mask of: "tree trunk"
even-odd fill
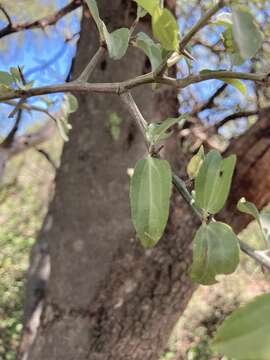
[[[188,275],[191,258],[190,246],[197,224],[190,211],[178,194],[173,194],[170,218],[164,237],[154,249],[145,251],[136,239],[130,220],[127,168],[134,167],[136,161],[144,155],[145,149],[141,135],[125,112],[117,96],[93,95],[79,97],[80,108],[72,118],[73,129],[69,141],[65,146],[61,166],[56,178],[56,193],[40,235],[42,242],[48,243],[51,271],[39,328],[34,342],[28,354],[29,360],[83,360],[157,360],[165,347],[172,328],[186,306],[195,287],[191,282]],[[148,120],[159,120],[177,113],[176,94],[170,90],[153,92],[150,87],[142,87],[134,91],[135,99]],[[93,81],[117,81],[133,77],[149,69],[144,57],[137,51],[131,50],[123,60],[115,62],[103,60],[93,75]],[[82,24],[82,34],[74,67],[74,76],[78,75],[98,46],[96,32],[92,23],[86,18]],[[108,0],[99,0],[99,6],[102,17],[112,30],[122,25],[127,18],[130,26],[130,2],[115,0],[108,5]],[[171,160],[175,169],[181,164],[180,175],[184,175],[186,155],[177,148],[177,139],[173,139],[166,148],[165,156]],[[115,112],[125,119],[118,142],[112,139],[106,123],[110,112]]]
[[[190,244],[195,228],[195,222],[186,206],[178,196],[174,196],[170,222],[164,238],[155,249],[145,251],[136,239],[130,218],[128,192],[129,182],[127,171],[146,153],[142,137],[132,121],[123,110],[123,106],[117,96],[79,96],[80,109],[72,118],[73,131],[63,153],[62,164],[56,178],[56,193],[40,237],[49,244],[51,271],[40,328],[29,355],[30,359],[94,359],[126,360],[157,359],[164,348],[173,326],[189,300],[194,288],[188,276],[188,267],[191,259]],[[135,98],[147,119],[157,121],[176,114],[178,106],[176,92],[169,90],[153,92],[149,86],[134,91]],[[127,79],[150,70],[144,56],[132,49],[122,61],[114,62],[104,59],[93,75],[93,81],[115,81]],[[78,75],[98,46],[96,30],[89,20],[84,19],[77,57],[74,66],[74,77]],[[104,20],[112,30],[122,25],[126,18],[131,23],[129,11],[134,11],[123,1],[115,1],[108,6],[107,0],[99,1],[99,7]],[[117,112],[124,120],[119,141],[113,141],[106,123],[110,112]],[[178,158],[179,164],[184,161],[179,154]],[[148,31],[148,20],[143,25]]]

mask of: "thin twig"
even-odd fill
[[[145,129],[146,131],[148,125],[137,106],[130,92],[128,91],[120,95],[121,99],[122,99],[128,110],[131,115],[135,120],[139,129],[140,129],[144,137],[145,135]]]
[[[98,63],[99,63],[106,51],[105,47],[101,45],[95,54],[82,72],[78,79],[76,80],[79,82],[87,82],[95,69]]]
[[[240,118],[247,117],[255,115],[258,115],[259,111],[263,111],[261,110],[255,109],[257,110],[244,111],[240,111],[227,116],[223,119],[217,123],[215,124],[215,128],[218,129],[223,126],[228,122],[232,120],[238,119]]]
[[[9,148],[12,144],[19,127],[20,121],[21,123],[22,115],[22,110],[23,109],[19,108],[17,114],[15,122],[11,130],[7,136],[3,141],[1,144],[1,148]]]
[[[27,22],[20,24],[12,24],[10,20],[9,24],[7,26],[0,30],[0,38],[2,38],[8,35],[19,32],[25,30],[39,28],[43,29],[48,26],[53,25],[57,22],[62,18],[74,10],[81,6],[82,2],[81,0],[73,0],[73,1],[56,12],[55,13],[42,18],[31,22]],[[1,7],[2,12],[4,12],[3,7]]]
[[[8,27],[10,27],[11,29],[12,25],[12,21],[8,13],[3,6],[3,5],[0,4],[0,9],[6,18],[8,22],[7,28]]]
[[[182,52],[187,45],[197,32],[199,32],[203,27],[207,25],[212,16],[216,14],[220,9],[226,5],[226,1],[225,0],[221,0],[217,2],[217,4],[207,11],[201,19],[191,28],[189,32],[185,35],[180,43],[180,52]]]
[[[55,163],[52,159],[50,155],[43,149],[41,149],[35,148],[37,152],[38,152],[45,157],[45,158],[50,164],[53,168],[55,170],[57,170],[57,167]]]

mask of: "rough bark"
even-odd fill
[[[89,96],[79,98],[80,110],[72,119],[73,126],[70,141],[65,148],[61,165],[56,182],[56,195],[46,220],[52,225],[50,229],[45,225],[40,237],[48,241],[51,264],[51,274],[38,336],[29,355],[30,359],[127,359],[156,359],[164,348],[171,330],[181,311],[185,308],[194,288],[189,279],[187,270],[191,255],[189,245],[195,229],[195,223],[187,207],[178,196],[174,197],[170,222],[167,232],[159,246],[153,250],[145,252],[135,238],[129,212],[127,168],[134,166],[137,160],[144,155],[145,149],[141,135],[123,109],[118,97]],[[177,113],[176,94],[170,90],[154,93],[150,87],[134,91],[135,98],[147,119],[158,120]],[[93,81],[112,81],[125,79],[149,71],[143,55],[132,49],[122,62],[103,61],[93,76]],[[77,59],[74,68],[74,76],[78,75],[98,46],[96,33],[93,26],[84,21]],[[130,21],[129,2],[114,1],[108,8],[107,1],[99,1],[99,6],[104,19],[111,29],[122,26],[126,18]],[[118,142],[113,142],[106,124],[109,113],[114,111],[126,119]],[[178,164],[184,161],[183,153],[178,155]]]
[[[38,333],[27,357],[31,360],[80,360],[84,359],[99,360],[155,360],[159,358],[175,323],[191,297],[194,287],[189,278],[188,271],[191,261],[190,244],[196,228],[196,222],[187,206],[177,194],[173,195],[169,224],[162,240],[153,250],[144,250],[135,238],[129,215],[127,168],[134,166],[136,161],[145,154],[141,136],[123,109],[118,97],[92,95],[79,97],[80,111],[72,117],[73,129],[69,143],[65,146],[61,167],[56,178],[56,195],[50,207],[40,238],[49,244],[51,271]],[[134,91],[135,98],[147,119],[160,119],[177,111],[176,94],[168,90],[155,93],[148,87]],[[93,81],[104,81],[121,80],[141,73],[146,67],[143,56],[133,50],[120,62],[103,61],[93,76]],[[78,75],[98,45],[94,27],[84,20],[77,59],[74,68],[74,76]],[[129,18],[130,3],[118,0],[110,3],[100,0],[99,5],[103,18],[112,29],[123,24],[124,20]],[[115,111],[125,119],[119,141],[113,142],[106,123],[109,113]],[[167,145],[165,155],[171,159],[175,168],[180,166],[179,173],[183,176],[186,155],[179,150],[175,153],[177,138]],[[236,176],[234,191],[238,195],[246,153],[236,143],[233,148],[239,152],[241,160]]]

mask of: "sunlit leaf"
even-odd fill
[[[78,101],[76,97],[75,96],[71,94],[67,94],[68,108],[68,112],[71,113],[75,112],[78,108],[79,104],[78,106]]]
[[[8,86],[12,85],[13,81],[14,81],[12,76],[7,72],[3,71],[0,71],[0,84],[10,87]]]
[[[199,170],[199,172],[195,180],[195,202],[197,206],[212,214],[219,212],[223,207],[228,197],[231,185],[231,182],[236,162],[236,156],[232,155],[224,159],[221,156],[217,151],[211,150],[207,155]]]
[[[149,157],[146,159],[140,160],[136,165],[131,181],[130,190],[130,197],[132,220],[138,236],[145,247],[153,247],[159,240],[162,236],[168,219],[170,198],[172,185],[172,176],[170,166],[167,161]]]
[[[239,247],[237,237],[228,225],[220,222],[211,222],[208,224],[202,224],[196,233],[193,244],[193,262],[191,270],[191,277],[193,281],[203,285],[210,285],[216,283],[216,275],[227,274],[233,273],[236,269],[239,263]]]
[[[155,9],[159,8],[160,4],[160,0],[133,0],[137,2],[137,4],[144,8],[150,15],[154,15],[153,14],[155,10]]]
[[[178,50],[179,44],[179,28],[176,19],[172,13],[166,8],[162,9],[162,11],[160,8],[155,10],[152,16],[152,25],[153,33],[154,37],[158,40],[164,49],[169,50]]]
[[[233,312],[223,323],[217,331],[216,335],[212,344],[212,348],[220,354],[238,360],[270,360],[270,343],[269,339],[270,329],[270,294],[263,294],[251,302],[246,305],[241,307]]]
[[[187,166],[187,173],[190,179],[192,179],[196,178],[196,177],[203,162],[205,157],[204,153],[204,149],[202,145],[199,149],[199,151],[192,157]]]
[[[243,96],[247,96],[247,89],[245,85],[241,80],[237,79],[231,79],[223,78],[225,79],[221,79],[221,80],[237,89]]]

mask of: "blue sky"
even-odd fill
[[[7,51],[1,51],[0,62],[0,70],[7,70],[12,66],[24,66],[24,73],[28,81],[35,80],[35,86],[58,83],[65,81],[70,69],[71,63],[76,51],[76,42],[78,39],[78,35],[74,37],[72,41],[65,42],[66,37],[71,38],[80,31],[80,11],[77,10],[62,19],[54,26],[52,26],[45,32],[39,29],[25,31],[24,34],[13,34],[0,40],[6,46]],[[226,96],[220,102],[220,107],[219,111],[213,110],[206,110],[200,114],[201,119],[208,123],[214,123],[241,107],[248,107],[252,108],[252,102],[247,102],[245,98],[235,89],[229,86],[225,92]],[[215,80],[193,85],[187,89],[182,91],[179,97],[181,107],[180,112],[191,111],[191,105],[189,101],[191,91],[199,102],[205,102],[223,82]],[[196,60],[192,65],[192,71],[197,72],[203,69],[231,69],[229,57],[225,57],[222,63],[218,62],[214,55],[204,47],[199,45],[192,48],[192,53]],[[9,106],[0,104],[0,131],[3,135],[11,128],[14,120],[7,117],[11,110]],[[45,120],[39,113],[32,112],[32,115],[24,112],[20,130],[21,132],[36,122]],[[179,23],[180,30],[183,34],[201,15],[199,8],[197,11],[192,11],[190,16],[187,21],[180,18]],[[210,44],[214,44],[219,39],[219,34],[213,31],[210,26],[202,31],[203,39]],[[184,76],[188,74],[188,68],[183,60],[179,64],[181,71],[177,76]],[[28,101],[37,105],[46,107],[43,101],[36,98],[28,100]],[[247,82],[249,98],[253,96],[253,83]],[[251,65],[247,62],[241,67],[234,68],[236,70],[248,70]],[[58,0],[56,5],[60,8],[69,2],[69,0]],[[60,104],[61,95],[50,95],[51,99],[58,100],[57,104]],[[6,26],[4,21],[0,22],[0,27]],[[244,127],[246,123],[242,121]],[[259,19],[263,22],[263,18]]]
[[[24,34],[20,33],[15,33],[0,40],[8,50],[6,51],[1,51],[0,62],[0,70],[8,70],[12,66],[24,66],[23,73],[28,81],[35,80],[34,86],[38,86],[57,83],[65,81],[70,70],[71,63],[76,51],[76,43],[79,36],[75,36],[72,41],[65,42],[66,37],[71,38],[80,31],[80,10],[76,10],[60,20],[55,26],[51,26],[47,32],[38,29],[25,31]],[[0,133],[5,135],[12,126],[14,120],[7,117],[12,107],[1,104],[0,107]],[[39,113],[33,112],[31,116],[28,112],[24,112],[20,130],[21,131],[30,126],[37,121],[43,121],[44,117]],[[45,103],[37,98],[33,98],[28,102],[36,105],[46,107]],[[69,2],[68,0],[59,0],[56,7],[60,8]],[[51,95],[50,98],[54,100],[61,99],[61,95]],[[0,20],[0,27],[4,27],[6,23]]]

